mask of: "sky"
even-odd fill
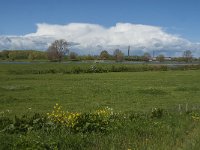
[[[150,52],[154,50],[171,55],[180,55],[180,51],[188,49],[192,50],[195,56],[200,56],[200,17],[200,0],[0,0],[0,49],[41,49],[45,50],[55,39],[62,38],[74,44],[71,49],[80,53],[98,53],[102,49],[108,49],[111,53],[112,49],[119,48],[123,50],[127,49],[127,46],[130,45],[133,52]]]

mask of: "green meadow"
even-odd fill
[[[199,115],[200,103],[200,70],[196,67],[191,67],[172,69],[162,66],[140,65],[130,65],[108,64],[104,65],[98,64],[62,64],[47,63],[43,64],[0,64],[0,104],[1,118],[0,122],[1,126],[0,138],[1,144],[0,149],[24,149],[28,148],[33,149],[179,149],[198,149],[200,136],[199,135],[200,129],[199,125],[200,121]],[[14,127],[16,120],[15,115],[19,117],[25,115],[29,117],[37,113],[45,116],[47,112],[52,112],[53,106],[57,103],[62,106],[63,111],[86,113],[91,113],[96,110],[108,107],[113,109],[118,119],[113,120],[110,126],[112,130],[105,133],[95,129],[89,132],[73,132],[56,125],[57,128],[46,131],[44,127],[24,133],[18,132],[5,132],[6,123],[4,123],[3,118],[13,121]],[[155,108],[162,110],[153,112]]]

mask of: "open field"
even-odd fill
[[[114,112],[128,115],[121,118],[129,118],[128,120],[120,121],[120,126],[116,125],[118,129],[107,134],[99,133],[90,133],[85,134],[79,133],[73,133],[59,130],[60,136],[57,131],[47,132],[42,129],[38,131],[32,131],[22,136],[21,146],[18,137],[22,135],[18,133],[12,134],[7,134],[0,133],[1,140],[6,147],[5,137],[12,143],[18,142],[18,148],[22,148],[34,145],[31,141],[32,139],[45,142],[51,146],[59,147],[57,142],[61,141],[61,149],[126,149],[175,149],[179,148],[186,149],[197,149],[200,137],[196,134],[200,132],[199,121],[200,103],[200,70],[183,70],[155,71],[138,71],[108,72],[98,73],[64,72],[63,68],[70,68],[70,64],[63,64],[59,66],[59,64],[0,64],[0,110],[5,112],[9,110],[8,116],[13,117],[15,114],[19,116],[26,113],[33,114],[35,112],[45,114],[51,111],[53,106],[57,103],[61,104],[65,111],[86,113],[105,107],[113,108]],[[164,110],[163,117],[159,117],[151,118],[151,112],[152,108],[160,108]],[[77,68],[81,68],[87,67],[87,64],[79,64]],[[28,146],[22,145],[28,141]],[[37,135],[42,138],[37,139]],[[107,65],[108,69],[111,66]],[[136,113],[141,115],[135,115]]]
[[[46,112],[57,102],[63,105],[66,109],[80,111],[87,111],[91,109],[94,109],[100,106],[108,106],[120,111],[147,111],[154,107],[169,108],[178,107],[178,104],[186,104],[195,105],[199,103],[200,92],[200,70],[180,71],[162,71],[132,72],[104,73],[70,74],[57,73],[35,74],[23,74],[23,70],[37,70],[36,65],[0,65],[1,69],[0,78],[1,82],[0,89],[0,103],[1,101],[0,110],[8,109],[12,110],[14,114],[19,114],[29,108],[32,108],[33,111]],[[48,66],[46,65],[43,70],[51,69],[53,65],[52,64]],[[19,75],[10,73],[10,71],[19,71]]]

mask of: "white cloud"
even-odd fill
[[[180,37],[180,36],[167,33],[163,28],[159,27],[146,25],[126,23],[118,23],[114,26],[107,28],[100,25],[95,24],[77,23],[72,23],[65,25],[54,25],[48,24],[42,23],[44,24],[37,24],[37,31],[23,36],[0,36],[0,48],[3,49],[46,49],[50,43],[57,39],[65,39],[70,42],[79,43],[79,45],[75,45],[70,48],[84,54],[90,53],[94,54],[98,54],[102,49],[106,49],[111,52],[116,48],[119,48],[126,51],[129,44],[133,53],[139,50],[152,52],[152,50],[163,51],[173,54],[177,54],[177,52],[186,50],[188,49],[193,51],[194,55],[200,56],[200,43],[193,43],[187,40]]]

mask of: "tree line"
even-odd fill
[[[110,60],[114,60],[118,62],[120,62],[124,60],[129,61],[145,61],[156,60],[160,62],[162,62],[166,60],[164,55],[162,54],[161,54],[154,58],[149,54],[151,53],[145,53],[141,56],[125,56],[123,52],[121,50],[117,49],[115,49],[112,56],[110,53],[109,55],[108,51],[105,50],[101,51],[101,52],[99,56],[88,56],[88,58],[93,59]],[[81,57],[78,57],[78,54],[74,52],[70,52],[69,54],[69,48],[70,44],[66,41],[62,39],[61,40],[57,40],[52,43],[47,50],[48,59],[52,61],[62,61],[62,60],[68,52],[70,60],[81,60]],[[192,53],[190,50],[187,50],[183,52],[183,57],[173,58],[169,59],[171,60],[176,61],[181,61],[190,62],[193,60]]]
[[[48,48],[46,51],[26,50],[4,50],[0,52],[0,59],[3,60],[15,61],[16,60],[27,60],[31,61],[38,60],[46,60],[59,62],[65,60],[77,61],[86,60],[114,60],[118,62],[127,61],[157,61],[161,62],[166,61],[166,57],[162,54],[158,55],[159,56],[153,57],[149,53],[145,52],[142,56],[125,56],[125,54],[119,49],[115,49],[111,55],[107,50],[102,50],[99,55],[78,55],[78,53],[69,50],[70,44],[70,43],[62,39],[61,40],[57,40],[52,43]],[[183,61],[188,62],[200,60],[192,57],[192,52],[189,50],[187,50],[183,52],[183,56],[181,57],[175,57],[169,59],[172,61]]]
[[[3,60],[15,61],[16,60],[31,60],[29,61],[38,60],[43,60],[47,59],[47,57],[46,52],[39,51],[33,50],[4,50],[0,52],[0,59]]]

